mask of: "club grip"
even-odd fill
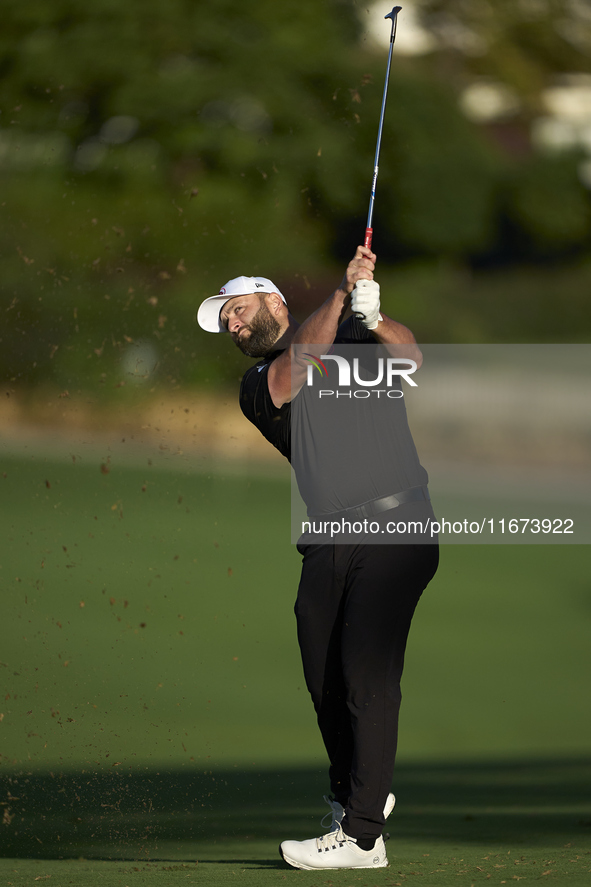
[[[365,231],[365,235],[364,246],[371,249],[372,244],[373,228],[368,227]]]

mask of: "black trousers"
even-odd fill
[[[346,834],[357,839],[378,838],[384,826],[383,809],[391,787],[396,751],[401,694],[400,685],[407,639],[414,611],[422,592],[435,573],[438,563],[438,545],[397,544],[393,545],[297,545],[303,557],[302,572],[295,609],[298,633],[306,683],[312,698],[330,763],[329,775],[332,794],[346,809],[343,827]]]

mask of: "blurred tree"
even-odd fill
[[[356,23],[351,5],[336,2],[315,6],[259,0],[249,6],[230,0],[209,4],[183,0],[131,0],[127,4],[98,0],[90,6],[80,0],[22,3],[7,0],[0,43],[0,69],[3,80],[0,155],[5,200],[2,212],[3,295],[14,323],[13,334],[4,334],[2,361],[10,378],[40,379],[52,374],[65,385],[88,374],[89,360],[99,380],[116,366],[119,355],[136,337],[156,336],[169,355],[179,348],[173,326],[186,324],[186,311],[229,277],[265,263],[285,271],[321,264],[325,234],[311,216],[304,192],[323,147],[338,167],[351,147],[339,135],[352,98],[345,87],[333,102],[338,86],[350,81],[342,50],[353,43]],[[220,361],[204,354],[199,366],[205,377],[217,377]],[[198,294],[180,285],[190,274]]]
[[[591,4],[584,0],[416,0],[419,21],[433,39],[433,48],[425,67],[454,86],[466,115],[481,124],[492,141],[500,146],[509,161],[500,191],[498,237],[490,256],[501,261],[563,259],[589,252],[589,236],[591,232],[591,174],[591,143],[587,134],[591,131]],[[515,232],[509,243],[506,237],[508,226]]]
[[[90,6],[80,0],[32,0],[28,4],[6,0],[0,49],[3,90],[0,164],[5,198],[0,233],[3,258],[2,282],[13,333],[4,336],[2,361],[10,378],[35,380],[52,376],[66,387],[84,376],[107,386],[132,340],[156,338],[161,356],[160,371],[172,380],[180,377],[187,352],[186,320],[200,299],[230,277],[246,272],[280,273],[283,285],[302,288],[304,278],[327,265],[330,244],[355,220],[358,229],[345,248],[350,250],[363,234],[383,76],[383,59],[362,49],[354,2],[344,0],[315,4],[260,0],[247,6],[234,0],[209,4],[183,0],[96,1]],[[401,251],[460,253],[485,241],[490,224],[491,169],[474,132],[440,88],[404,74],[401,110],[388,125],[381,217],[383,253],[393,258]],[[216,342],[199,341],[198,378],[213,379],[239,372],[239,356],[221,360]]]
[[[50,380],[65,388],[90,384],[107,389],[142,378],[142,373],[125,369],[148,341],[145,380],[213,382],[238,376],[244,361],[234,348],[222,353],[214,336],[201,336],[188,322],[200,300],[238,273],[262,273],[274,277],[296,305],[314,275],[321,283],[317,299],[337,281],[333,261],[345,258],[363,234],[386,59],[363,43],[359,4],[353,0],[327,0],[323,3],[221,0],[213,4],[191,0],[93,0],[4,0],[0,50],[2,89],[0,124],[0,294],[5,321],[1,334],[0,367],[9,380],[33,383]],[[496,248],[500,209],[526,237],[567,249],[589,238],[588,201],[573,175],[574,160],[549,169],[526,158],[526,176],[457,107],[458,83],[438,68],[453,51],[445,49],[416,64],[395,54],[376,206],[376,248],[386,263],[419,256],[458,262]],[[490,31],[484,4],[429,3],[422,10],[436,30],[450,14],[476,33]],[[454,70],[474,76],[479,57],[464,55]],[[515,37],[509,4],[502,4],[511,44],[521,47],[527,39]],[[565,196],[560,220],[554,211],[558,189]]]
[[[529,115],[540,113],[541,107],[541,93],[557,74],[574,72],[589,73],[591,52],[591,8],[587,0],[416,0],[419,18],[424,28],[436,39],[438,63],[459,89],[473,75],[488,77],[515,90]]]

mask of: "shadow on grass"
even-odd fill
[[[319,818],[325,811],[321,796],[326,789],[324,771],[317,768],[274,770],[240,770],[236,768],[207,772],[163,771],[79,771],[44,773],[13,772],[0,778],[0,802],[5,819],[1,826],[0,856],[8,858],[86,858],[172,862],[198,856],[200,861],[248,862],[249,866],[276,867],[276,862],[260,858],[262,843],[308,838],[320,834]],[[394,790],[399,801],[386,829],[401,839],[471,844],[532,846],[582,840],[591,836],[591,808],[590,795],[591,759],[502,762],[405,764],[397,767]],[[166,841],[164,852],[157,847]]]

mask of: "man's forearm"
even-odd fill
[[[378,325],[371,333],[380,344],[415,344],[416,342],[414,335],[406,326],[388,317],[382,313]]]
[[[295,330],[289,348],[270,366],[268,378],[269,390],[274,404],[278,407],[292,399],[302,386],[306,376],[307,364],[301,353],[302,349],[293,346],[307,346],[312,350],[319,347],[318,357],[324,347],[334,342],[348,296],[347,291],[339,287],[328,299]]]
[[[422,363],[422,354],[411,331],[401,323],[393,320],[385,315],[381,314],[381,319],[378,323],[378,327],[370,331],[377,342],[384,345],[403,346],[410,346],[403,349],[398,347],[396,350],[396,356],[401,357],[406,357],[416,361],[418,368]]]
[[[331,344],[336,336],[337,330],[347,306],[348,299],[358,280],[365,279],[372,279],[376,257],[369,248],[358,246],[355,255],[349,264],[340,285],[334,292],[298,329],[293,337],[292,344]]]
[[[335,337],[344,312],[349,295],[345,290],[338,288],[318,309],[306,319],[296,331],[292,340],[292,344],[332,344]]]
[[[359,246],[345,273],[340,285],[326,301],[301,325],[294,332],[289,345],[281,356],[276,359],[269,368],[268,379],[269,389],[274,405],[278,407],[292,399],[304,383],[307,366],[301,359],[294,360],[294,345],[309,345],[325,346],[333,343],[350,295],[359,279],[372,279],[376,256],[368,247]]]

